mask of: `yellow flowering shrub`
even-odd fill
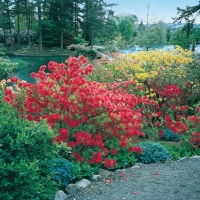
[[[138,82],[143,82],[156,76],[160,70],[166,70],[167,73],[172,73],[177,74],[180,76],[185,74],[185,68],[189,63],[193,62],[192,55],[192,51],[184,50],[180,47],[176,45],[176,48],[170,52],[165,50],[160,50],[142,51],[135,54],[130,53],[130,54],[123,55],[118,59],[114,60],[112,63],[116,65],[115,70],[117,70],[123,72],[127,77],[127,79],[132,79],[140,81]]]

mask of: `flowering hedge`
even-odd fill
[[[141,147],[135,147],[136,138],[145,134],[141,132],[142,124],[142,119],[141,112],[135,107],[139,104],[136,95],[126,93],[126,88],[130,85],[135,85],[134,81],[128,81],[120,83],[107,84],[103,84],[96,82],[90,82],[84,78],[93,71],[93,65],[87,64],[87,60],[81,55],[79,58],[71,57],[66,61],[67,65],[63,63],[49,62],[48,67],[49,73],[45,72],[46,66],[41,66],[38,73],[33,73],[30,75],[37,80],[37,84],[27,83],[23,81],[19,81],[15,76],[9,80],[15,84],[15,91],[8,87],[5,90],[5,95],[4,100],[8,102],[19,110],[21,116],[26,118],[31,121],[35,121],[39,122],[44,118],[51,127],[58,134],[52,141],[59,143],[65,143],[72,148],[72,156],[75,161],[91,166],[102,165],[107,168],[121,167],[121,163],[118,162],[124,154],[129,155],[124,165],[135,162],[134,153],[142,153]]]

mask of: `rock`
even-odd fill
[[[196,158],[200,159],[200,156],[196,155],[190,158]]]
[[[92,183],[90,181],[86,179],[83,179],[79,181],[75,183],[75,184],[81,188],[85,188]]]
[[[73,196],[74,196],[79,192],[80,192],[81,189],[80,186],[79,186],[76,184],[69,184],[66,189],[65,189],[68,194],[68,195]]]
[[[60,191],[57,191],[55,195],[55,199],[53,200],[67,200],[67,196],[62,190],[58,190]]]
[[[6,40],[6,46],[10,46],[15,43],[15,39],[12,37],[8,37]]]
[[[92,179],[95,181],[97,181],[101,179],[101,175],[93,175]]]

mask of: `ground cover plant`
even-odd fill
[[[64,149],[59,155],[63,157],[56,161],[53,169],[60,173],[53,178],[67,186],[68,182],[63,182],[64,177],[79,179],[83,177],[91,176],[101,167],[111,170],[126,167],[132,165],[139,159],[143,160],[147,163],[164,161],[172,156],[172,158],[177,159],[184,156],[200,155],[200,100],[198,95],[199,89],[199,84],[198,79],[192,80],[188,78],[192,73],[194,67],[195,59],[190,51],[184,51],[178,47],[172,52],[160,51],[150,52],[142,52],[138,54],[122,56],[117,59],[101,66],[95,68],[82,56],[77,58],[71,57],[64,63],[49,62],[48,67],[48,73],[45,66],[41,66],[38,73],[32,73],[32,76],[37,80],[36,84],[29,83],[19,80],[15,77],[9,78],[14,88],[6,87],[4,101],[17,109],[21,118],[39,124],[44,121],[49,125],[56,136],[52,140],[52,144],[57,144],[61,147],[71,147],[71,153],[69,156]],[[72,174],[68,173],[63,173],[63,168],[66,164],[70,170],[72,166]],[[72,165],[65,163],[64,159],[69,159]],[[152,156],[154,151],[158,151],[158,155]]]

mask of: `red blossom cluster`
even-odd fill
[[[119,144],[118,148],[130,148],[130,152],[141,153],[141,149],[128,142],[141,135],[145,134],[141,132],[142,124],[142,116],[140,110],[135,109],[139,102],[137,97],[132,94],[128,94],[124,88],[134,84],[134,81],[126,81],[119,83],[107,84],[103,84],[96,82],[90,82],[84,77],[92,72],[93,67],[91,64],[87,64],[87,60],[82,55],[78,58],[72,57],[66,60],[67,65],[63,63],[57,63],[52,61],[48,63],[48,68],[50,73],[45,72],[46,66],[41,66],[38,73],[32,73],[31,76],[37,80],[37,84],[27,83],[19,80],[13,76],[10,81],[15,83],[21,92],[16,93],[9,89],[5,89],[5,95],[4,100],[8,102],[12,105],[20,109],[21,116],[26,118],[31,121],[39,121],[44,118],[54,131],[57,131],[58,135],[52,141],[59,143],[65,142],[68,146],[72,148],[72,156],[79,162],[87,162],[91,164],[99,164],[104,163],[104,167],[113,168],[116,164],[116,160],[109,159],[105,158],[108,154],[112,155],[116,155],[117,151],[106,146],[105,141],[115,138]],[[85,158],[83,151],[88,148],[93,148],[93,154],[89,155],[91,158]]]
[[[170,116],[167,116],[167,114],[164,118],[166,122],[166,126],[176,134],[177,133],[184,134],[188,129],[187,124],[183,122],[179,121],[173,121]]]
[[[107,168],[114,168],[117,163],[116,160],[112,159],[107,159],[107,157],[104,161],[104,167]]]
[[[170,96],[171,98],[177,96],[181,94],[180,90],[179,90],[178,86],[174,85],[167,85],[164,90],[163,92],[162,90],[162,96]]]
[[[139,146],[135,146],[133,147],[129,147],[128,151],[129,149],[129,152],[134,152],[138,154],[141,154],[142,152],[142,148]]]
[[[193,145],[194,148],[199,148],[200,146],[200,133],[196,131],[196,133],[195,131],[192,135],[191,133],[192,137],[191,140],[190,140]]]

